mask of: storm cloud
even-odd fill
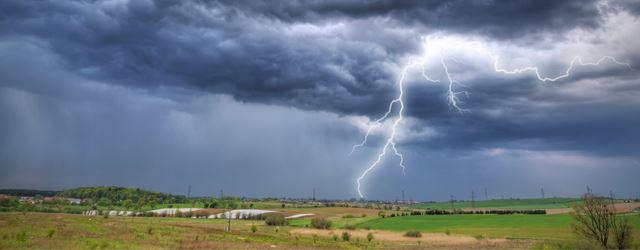
[[[640,69],[640,47],[632,35],[640,31],[635,2],[567,1],[227,1],[11,1],[0,1],[0,147],[0,180],[3,186],[58,188],[96,184],[141,186],[177,193],[189,182],[203,195],[222,187],[247,196],[304,196],[312,188],[325,189],[326,197],[353,197],[353,179],[373,157],[385,131],[377,132],[363,150],[348,158],[350,146],[359,142],[366,122],[381,115],[397,93],[395,82],[405,63],[424,55],[425,36],[478,41],[500,56],[505,67],[512,68],[535,64],[547,75],[560,75],[573,57],[579,55],[590,61],[609,54]],[[478,176],[481,180],[460,188],[461,192],[500,180],[495,189],[516,183],[501,179],[515,163],[531,176],[530,186],[506,195],[525,196],[542,184],[570,191],[561,195],[577,195],[584,184],[599,182],[596,188],[613,189],[631,196],[639,186],[623,176],[638,175],[640,139],[640,85],[638,72],[609,62],[597,67],[577,67],[571,77],[555,83],[541,83],[531,74],[509,76],[494,73],[491,59],[454,46],[445,50],[458,91],[466,91],[461,104],[471,112],[459,114],[447,104],[445,84],[426,83],[418,71],[411,71],[407,85],[407,116],[399,146],[407,155],[410,177],[397,176],[392,158],[374,178],[379,185],[368,185],[373,198],[391,198],[402,184],[416,192],[415,198],[438,199],[449,196],[435,190],[422,194],[423,178],[439,183]],[[563,189],[558,184],[570,177],[572,166],[589,164],[580,180]],[[429,67],[430,74],[442,80],[443,74],[437,67]],[[556,163],[541,160],[544,154],[556,156]],[[229,180],[248,177],[246,186]],[[290,188],[275,185],[292,179]],[[607,174],[612,168],[621,169],[619,175]],[[557,170],[561,177],[544,177]],[[596,180],[596,176],[609,176],[606,181]]]

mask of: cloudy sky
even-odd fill
[[[398,80],[406,68],[403,90],[404,117],[399,123],[394,142],[403,155],[407,173],[403,176],[398,157],[390,153],[363,179],[362,191],[368,199],[394,199],[405,188],[407,197],[420,200],[469,199],[471,190],[481,194],[486,186],[490,197],[538,197],[542,186],[548,196],[578,196],[589,184],[596,192],[631,197],[640,196],[640,42],[640,1],[595,2],[591,1],[226,1],[153,1],[149,0],[61,1],[0,0],[0,188],[62,189],[80,186],[111,185],[138,187],[183,194],[190,184],[195,195],[213,195],[221,189],[238,196],[309,197],[314,187],[319,198],[349,198],[357,196],[355,179],[376,159],[398,118],[399,105],[393,105],[389,118],[373,131],[366,144],[349,155],[353,145],[360,143],[370,123],[386,112],[390,102],[400,94]],[[631,68],[606,58],[597,65],[573,64],[569,76],[552,82],[541,82],[532,70],[513,75],[495,71],[537,66],[540,77],[562,76],[577,55],[588,64],[610,55]],[[444,65],[452,78],[460,112],[448,98],[449,86]],[[422,73],[439,82],[428,82]]]

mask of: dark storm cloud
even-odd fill
[[[584,56],[613,52],[640,69],[639,49],[628,32],[606,33],[609,13],[639,14],[637,1],[622,1],[603,7],[601,2],[583,1],[210,1],[40,1],[0,0],[0,155],[0,184],[64,187],[96,184],[144,185],[173,192],[193,181],[204,190],[212,188],[205,183],[231,187],[243,195],[299,195],[311,185],[324,186],[329,196],[344,197],[353,187],[352,181],[378,150],[375,137],[351,159],[345,155],[361,138],[352,119],[360,114],[373,118],[381,115],[397,92],[395,83],[404,62],[422,52],[423,34],[474,36],[507,49],[534,46],[518,55],[537,63],[538,54],[557,52],[553,46],[571,39],[564,32],[606,32],[601,36],[578,39],[581,46],[605,44],[612,35],[623,37]],[[413,75],[407,86],[407,121],[402,131],[416,134],[431,129],[434,135],[407,137],[400,144],[417,184],[425,176],[433,179],[433,188],[455,182],[451,177],[478,166],[473,175],[481,176],[484,168],[495,174],[483,180],[502,179],[509,187],[512,164],[517,164],[533,173],[540,163],[550,172],[556,165],[540,160],[535,153],[559,155],[558,166],[569,166],[562,157],[586,159],[596,164],[628,167],[621,175],[631,176],[639,171],[629,166],[628,158],[639,160],[640,133],[638,72],[614,65],[577,70],[571,78],[551,84],[542,84],[530,75],[508,77],[487,73],[488,68],[464,68],[451,62],[452,74],[465,85],[455,85],[456,91],[467,91],[470,95],[461,97],[461,106],[471,111],[461,114],[447,105],[446,84],[424,84]],[[516,153],[503,160],[486,159],[482,152],[493,147]],[[564,58],[547,62],[545,74],[549,69],[567,67]],[[396,179],[375,188],[387,190],[405,182]],[[583,174],[599,177],[608,170],[600,168]],[[248,178],[250,185],[232,182],[237,178]],[[291,187],[273,187],[292,179]],[[635,188],[631,179],[618,185]],[[535,183],[527,174],[518,181]],[[614,181],[603,181],[602,188]],[[148,179],[131,178],[129,174]]]
[[[348,114],[374,114],[386,106],[378,100],[389,100],[396,71],[394,65],[400,56],[419,52],[419,37],[426,31],[471,32],[501,38],[540,33],[555,33],[575,27],[596,27],[600,20],[594,2],[580,1],[452,1],[352,1],[214,2],[186,1],[182,2],[148,1],[115,2],[3,1],[0,19],[3,39],[25,36],[34,37],[47,43],[64,61],[69,69],[88,77],[113,83],[149,87],[168,84],[184,85],[213,92],[228,93],[243,101],[292,105],[303,109],[326,110]]]
[[[559,83],[541,84],[533,76],[514,79],[497,77],[479,76],[473,81],[464,83],[467,87],[458,87],[469,92],[469,96],[461,95],[462,106],[468,108],[470,112],[460,113],[447,106],[443,89],[430,89],[418,87],[409,90],[409,115],[416,117],[427,117],[422,125],[427,126],[439,132],[439,136],[416,141],[409,144],[434,150],[474,151],[494,147],[505,147],[538,150],[576,150],[598,155],[636,156],[640,145],[640,118],[637,111],[638,102],[634,96],[640,95],[640,83],[636,80],[637,72],[628,70],[621,72],[615,67],[606,71],[606,75],[617,74],[625,77],[617,78],[588,78],[605,84],[592,91],[596,94],[583,94],[582,90],[594,87],[573,79]],[[578,72],[574,78],[580,80],[582,74]]]
[[[240,9],[250,9],[253,14],[276,18],[288,22],[321,22],[337,18],[351,19],[356,18],[389,18],[395,21],[400,25],[418,28],[439,29],[458,32],[469,32],[501,38],[512,38],[528,34],[540,32],[552,32],[557,33],[577,27],[592,28],[597,27],[601,19],[595,1],[586,0],[582,1],[531,1],[527,0],[509,1],[494,0],[474,1],[422,1],[418,0],[402,1],[383,0],[379,1],[350,1],[331,0],[327,1],[291,1],[275,3],[270,2],[240,1],[226,1]]]

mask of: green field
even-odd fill
[[[377,218],[356,225],[357,228],[386,230],[395,231],[402,231],[417,230],[427,232],[445,232],[449,231],[452,234],[459,234],[475,236],[482,235],[483,237],[498,238],[550,239],[555,240],[571,239],[573,236],[571,228],[573,221],[570,215],[564,214],[557,214],[555,215],[453,215],[431,216],[408,216],[388,218]],[[637,214],[628,214],[631,223],[636,233],[640,233],[640,216]]]
[[[542,209],[563,208],[567,208],[579,202],[579,199],[573,198],[545,198],[543,199],[537,198],[535,199],[505,199],[485,200],[475,201],[475,207],[480,208],[514,209]],[[451,209],[451,202],[436,202],[434,203],[423,203],[410,206],[413,208],[446,210]],[[470,201],[455,201],[453,205],[454,209],[472,208],[474,204]]]

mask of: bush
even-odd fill
[[[48,230],[47,235],[48,238],[52,238],[54,235],[56,231],[56,230],[52,228]]]
[[[344,227],[347,229],[350,230],[355,230],[356,229],[354,225],[348,225]]]
[[[411,237],[418,238],[422,237],[422,236],[421,232],[420,232],[416,230],[412,230],[407,232],[403,235],[406,237]]]
[[[320,229],[328,229],[331,227],[332,223],[332,222],[325,218],[321,217],[316,217],[311,220],[311,225],[313,228]]]
[[[349,218],[355,218],[355,216],[351,214],[345,214],[347,215],[343,215],[342,218],[346,219]]]
[[[374,238],[374,237],[372,233],[368,233],[366,237],[369,242],[371,242]]]
[[[16,235],[16,240],[20,242],[26,242],[28,238],[27,233],[26,231],[21,231],[20,233]]]
[[[281,226],[288,225],[288,222],[282,214],[274,213],[270,214],[265,215],[265,221],[266,225],[273,226]]]
[[[350,241],[351,235],[350,233],[345,231],[345,232],[342,233],[342,239],[345,241]]]
[[[254,225],[252,225],[251,230],[254,234],[257,230],[257,227]]]

